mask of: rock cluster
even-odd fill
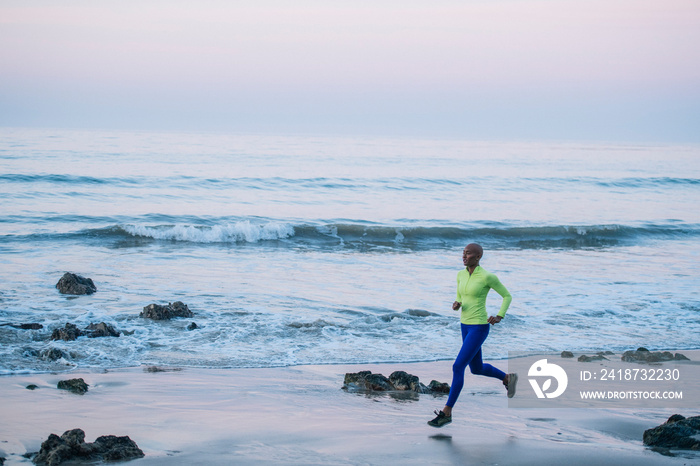
[[[79,428],[64,432],[60,437],[55,434],[50,434],[47,440],[42,443],[40,452],[33,459],[34,463],[55,466],[67,461],[124,461],[144,457],[143,451],[127,436],[118,437],[111,435],[98,437],[93,443],[85,443],[85,432]]]
[[[653,362],[659,362],[684,360],[688,360],[688,358],[682,354],[678,353],[664,352],[652,352],[645,348],[641,347],[634,351],[625,351],[621,357],[622,361],[631,362],[644,362],[648,363]]]
[[[643,435],[643,443],[648,446],[667,449],[677,449],[700,450],[700,416],[695,416],[687,418],[679,414],[674,414],[663,424],[651,429],[646,430]]]
[[[143,308],[143,310],[140,314],[140,317],[156,320],[167,320],[178,317],[192,317],[195,315],[189,310],[188,306],[180,301],[173,302],[175,303],[170,303],[166,306],[155,304],[151,304]]]
[[[97,289],[92,279],[83,277],[72,273],[66,272],[61,278],[56,285],[56,287],[60,293],[64,294],[79,295],[89,295],[95,293]]]
[[[72,341],[81,336],[86,336],[89,338],[106,337],[104,336],[118,337],[120,336],[120,332],[116,330],[110,325],[103,322],[98,323],[92,323],[83,330],[78,329],[78,327],[71,323],[66,323],[65,328],[58,328],[53,331],[51,336],[51,340],[59,340]]]
[[[439,382],[434,380],[427,386],[420,382],[419,377],[407,373],[403,371],[394,371],[388,378],[381,374],[374,374],[370,371],[361,371],[357,373],[346,373],[344,381],[343,389],[354,391],[410,391],[418,393],[436,394],[437,393],[449,393],[450,388],[448,384]]]

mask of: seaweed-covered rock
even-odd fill
[[[82,394],[87,393],[89,385],[81,378],[76,378],[67,380],[59,381],[57,385],[57,388],[71,391],[75,393]]]
[[[140,317],[156,320],[167,320],[179,317],[194,317],[194,314],[189,310],[188,306],[180,301],[173,302],[175,303],[170,303],[166,306],[156,304],[152,304],[145,306],[140,314]]]
[[[42,443],[40,452],[33,459],[34,463],[55,466],[67,461],[73,462],[78,461],[120,461],[141,458],[144,454],[137,444],[127,436],[119,437],[111,435],[98,437],[94,443],[85,443],[85,432],[81,429],[74,429],[66,432],[60,437],[55,434],[50,434],[46,441]]]
[[[51,336],[51,340],[59,340],[72,341],[83,335],[80,329],[77,328],[77,326],[71,323],[66,323],[64,328],[58,328],[53,331]]]
[[[573,358],[574,356],[574,354],[572,352],[568,351],[562,351],[561,356],[563,358]]]
[[[696,416],[687,418],[678,414],[674,414],[663,424],[651,429],[646,430],[643,435],[643,441],[645,445],[654,447],[674,449],[700,450],[700,416]]]
[[[635,351],[630,350],[624,352],[621,357],[622,361],[629,362],[636,362],[651,363],[684,360],[688,360],[690,359],[680,353],[662,352],[652,352],[644,348],[639,348]]]
[[[79,275],[67,272],[61,277],[56,285],[56,287],[60,293],[64,294],[79,295],[89,295],[95,293],[97,289],[92,279],[83,277]]]

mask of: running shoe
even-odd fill
[[[432,421],[428,421],[428,425],[434,427],[439,428],[443,426],[452,422],[451,416],[447,416],[441,409],[439,412],[437,410],[433,412],[437,415]]]
[[[508,383],[503,385],[505,385],[507,389],[507,394],[508,398],[512,398],[515,395],[518,378],[518,377],[517,373],[511,373],[509,374],[508,375]]]

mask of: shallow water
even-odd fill
[[[506,320],[493,328],[484,348],[485,357],[504,358],[508,351],[629,349],[641,345],[651,348],[696,348],[700,324],[697,266],[700,234],[700,147],[467,142],[458,141],[249,136],[241,135],[96,132],[1,129],[0,134],[0,323],[40,322],[45,329],[33,331],[0,326],[0,373],[159,364],[205,367],[254,367],[357,362],[398,362],[452,358],[460,345],[458,315],[450,309],[463,245],[474,240],[487,249],[481,265],[498,275],[515,298]],[[71,321],[81,327],[102,320],[134,335],[63,342],[49,342],[50,331]],[[137,317],[146,304],[184,301],[195,314],[195,319],[154,322]],[[66,297],[53,287],[66,270],[94,279],[99,292],[91,296]],[[47,362],[39,354],[49,348],[61,348],[66,358]],[[487,305],[495,314],[501,299],[493,292]],[[184,330],[194,320],[201,329]]]

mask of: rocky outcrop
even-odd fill
[[[57,388],[71,391],[71,392],[79,394],[83,394],[87,392],[89,385],[81,378],[76,378],[74,379],[64,380],[57,383]]]
[[[361,371],[357,373],[346,373],[344,380],[343,389],[351,391],[384,391],[388,392],[397,391],[409,391],[417,393],[449,393],[449,385],[434,380],[427,386],[420,382],[419,377],[407,373],[403,371],[394,371],[388,378],[381,374],[374,374],[370,371]]]
[[[559,355],[563,358],[573,358],[574,356],[574,354],[572,352],[568,351],[562,351],[561,355]]]
[[[180,317],[194,317],[194,314],[189,310],[188,306],[180,301],[173,302],[175,303],[170,303],[166,306],[155,304],[151,304],[143,308],[143,310],[140,314],[140,317],[155,320],[167,320]]]
[[[673,449],[700,450],[700,416],[696,416],[687,418],[678,414],[674,414],[663,424],[651,429],[646,430],[643,435],[643,441],[645,445],[658,448]]]
[[[56,285],[56,287],[61,294],[80,295],[89,295],[95,293],[97,289],[92,279],[83,277],[72,273],[66,272],[61,278]]]
[[[636,362],[651,363],[684,360],[688,360],[690,359],[680,353],[662,352],[652,352],[645,348],[641,347],[634,351],[625,351],[621,357],[622,361],[629,362]]]
[[[60,437],[55,434],[50,434],[47,440],[42,443],[40,452],[33,459],[35,464],[55,466],[67,461],[121,461],[139,458],[145,456],[143,452],[134,441],[127,436],[118,437],[111,435],[98,437],[94,443],[85,443],[85,432],[79,428],[64,432]]]
[[[92,323],[83,330],[78,329],[76,325],[67,322],[64,328],[58,328],[53,331],[51,336],[51,340],[59,340],[72,341],[81,336],[87,336],[88,338],[107,337],[105,336],[120,337],[120,332],[114,329],[111,325],[102,322],[100,323]]]

